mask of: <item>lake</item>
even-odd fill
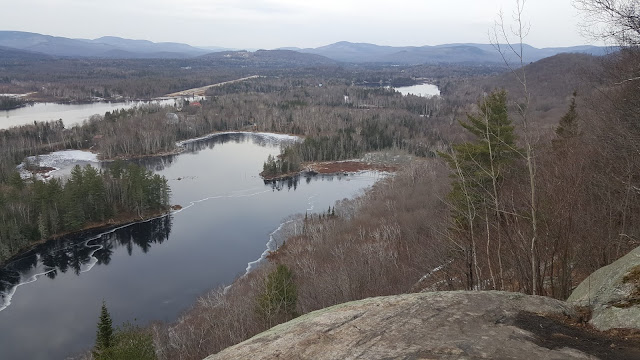
[[[423,97],[440,96],[440,91],[436,85],[428,84],[419,84],[415,85],[402,87],[395,87],[394,89],[399,92],[403,95],[409,95],[409,94]]]
[[[192,304],[198,296],[213,288],[228,285],[264,255],[267,245],[272,248],[282,241],[282,233],[275,230],[294,232],[300,228],[290,215],[325,211],[338,200],[355,196],[386,175],[375,172],[366,172],[345,176],[304,176],[267,184],[258,175],[268,155],[277,155],[285,137],[236,133],[223,135],[184,144],[186,151],[178,155],[144,159],[139,162],[159,174],[166,176],[172,189],[172,204],[183,205],[183,209],[168,216],[107,231],[89,232],[46,243],[0,270],[0,329],[0,356],[3,360],[20,359],[58,359],[89,349],[93,345],[101,302],[106,301],[115,325],[136,319],[137,324],[145,325],[152,321],[172,321]]]
[[[108,111],[112,111],[120,109],[129,109],[135,107],[153,105],[175,105],[176,98],[162,98],[148,101],[105,102],[96,102],[85,104],[36,103],[16,109],[0,111],[0,129],[6,129],[10,127],[31,124],[35,121],[39,122],[50,121],[55,121],[62,119],[64,125],[68,128],[76,124],[80,124],[92,116],[97,114],[102,116]],[[185,98],[192,101],[195,98]],[[202,97],[196,97],[197,100]]]
[[[102,116],[108,111],[112,111],[120,109],[129,109],[137,106],[158,105],[175,105],[177,98],[164,98],[147,101],[107,102],[97,102],[85,104],[36,103],[17,109],[0,111],[0,129],[5,129],[16,126],[31,124],[35,121],[39,122],[48,121],[55,121],[62,119],[64,125],[68,128],[74,125],[79,124],[97,114]],[[428,97],[440,95],[440,91],[436,85],[428,84],[419,84],[414,86],[399,87],[393,88],[404,95],[412,94],[417,96]],[[198,100],[203,97],[184,98],[190,100]]]

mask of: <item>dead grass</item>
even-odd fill
[[[394,166],[379,164],[373,164],[356,161],[341,161],[337,162],[318,162],[305,164],[305,167],[309,170],[321,174],[352,173],[362,171],[372,171],[395,172],[398,168]]]

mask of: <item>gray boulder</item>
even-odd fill
[[[640,246],[617,261],[594,272],[578,286],[566,301],[577,306],[590,307],[592,311],[592,317],[589,323],[599,330],[606,330],[614,328],[631,328],[640,329]]]
[[[205,360],[242,359],[523,359],[595,359],[600,353],[581,349],[571,345],[572,338],[583,341],[581,335],[568,335],[555,333],[563,327],[561,320],[575,315],[573,308],[564,302],[544,297],[494,291],[486,292],[458,292],[431,292],[372,298],[347,303],[316,311],[275,327],[244,342],[210,356]],[[610,352],[609,344],[605,344],[603,352]]]

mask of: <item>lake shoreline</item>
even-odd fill
[[[209,139],[186,144],[181,155],[132,162],[167,178],[172,191],[171,204],[182,204],[186,211],[172,210],[170,215],[143,222],[136,215],[117,224],[93,224],[104,226],[47,242],[11,259],[2,273],[3,286],[0,290],[0,303],[6,306],[1,315],[9,320],[3,321],[1,346],[9,358],[61,358],[90,347],[95,340],[95,312],[103,298],[107,301],[116,323],[136,317],[141,325],[157,321],[172,322],[201,295],[213,288],[232,283],[236,277],[245,273],[248,264],[260,259],[265,248],[281,243],[294,224],[288,222],[295,214],[321,212],[341,200],[355,196],[379,179],[377,174],[367,173],[329,178],[320,176],[274,187],[265,183],[257,176],[266,157],[280,153],[280,139],[294,139],[288,135],[263,134],[256,132],[224,131],[206,135]],[[64,177],[76,163],[74,157],[83,165],[91,156],[87,153],[56,156],[43,160],[42,164],[61,168],[53,177]],[[32,334],[46,338],[28,350],[22,346],[18,335],[9,331],[17,327],[34,329]],[[45,334],[54,332],[56,328],[67,328],[63,345]],[[54,308],[45,325],[32,313],[44,308]],[[137,302],[131,303],[131,292],[136,293]]]
[[[152,213],[142,217],[132,214],[127,214],[101,222],[87,224],[81,229],[60,233],[47,238],[36,241],[25,247],[19,249],[16,253],[5,260],[0,262],[0,269],[1,269],[20,259],[40,245],[66,237],[76,235],[80,235],[84,233],[91,232],[108,231],[114,228],[126,226],[170,215],[175,210],[179,210],[183,207],[179,205],[172,205],[169,209],[162,211]]]
[[[301,139],[304,137],[300,135],[270,132],[258,132],[238,130],[239,131],[220,131],[207,134],[199,137],[182,140],[177,141],[175,149],[152,154],[145,154],[125,156],[118,156],[110,158],[101,158],[99,155],[99,160],[108,162],[111,161],[123,160],[123,161],[158,157],[178,155],[187,150],[185,145],[196,142],[203,141],[219,136],[239,134],[246,135],[250,135],[270,137],[277,139],[294,141],[294,138]],[[94,152],[91,148],[85,150],[101,155],[97,152]]]
[[[149,98],[110,98],[78,99],[62,99],[51,96],[41,95],[25,94],[25,99],[28,99],[26,103],[20,107],[28,106],[35,103],[43,103],[65,105],[83,105],[99,103],[113,103],[115,104],[131,102],[148,102],[171,99],[177,99],[190,96],[179,96],[171,97],[161,96]],[[10,109],[1,109],[7,111],[16,109],[18,108],[12,108]]]
[[[16,253],[5,260],[0,262],[0,268],[4,267],[39,245],[51,241],[56,240],[62,237],[78,234],[88,231],[92,231],[102,229],[106,230],[113,227],[123,226],[163,216],[169,215],[172,210],[178,210],[182,207],[179,205],[174,205],[166,211],[153,214],[140,218],[136,215],[130,214],[104,222],[87,224],[82,229],[56,234],[50,237],[34,242],[23,248],[19,249]],[[176,149],[159,153],[153,154],[126,156],[120,156],[112,158],[99,158],[99,161],[110,162],[120,160],[124,161],[167,156],[177,155],[187,150],[185,145],[194,142],[203,141],[218,136],[238,134],[242,134],[272,137],[283,140],[292,140],[301,139],[301,136],[289,134],[260,132],[242,131],[221,131],[219,132],[210,133],[200,137],[192,138],[176,142]],[[44,169],[51,170],[57,170],[57,168],[51,167],[37,167],[30,171],[34,176],[38,173],[44,173]],[[99,156],[100,154],[90,148],[88,149],[65,149],[60,151],[71,150],[77,150],[89,152]],[[45,175],[45,180],[50,175]]]
[[[353,160],[334,161],[322,162],[314,162],[304,163],[302,170],[273,176],[263,175],[263,171],[259,174],[262,179],[269,182],[289,179],[297,176],[306,174],[315,175],[320,174],[325,175],[351,174],[366,171],[396,172],[397,167],[383,164],[372,164],[355,159]]]
[[[9,111],[19,109],[28,106],[28,104],[26,103],[22,103],[24,104],[21,104],[9,107],[1,108],[0,107],[0,111]]]
[[[176,142],[176,148],[171,150],[150,154],[121,155],[107,158],[92,146],[88,148],[75,148],[51,147],[37,152],[34,156],[42,156],[60,152],[77,150],[97,155],[97,161],[104,162],[124,161],[145,159],[157,157],[174,156],[187,151],[185,145],[192,143],[206,140],[218,136],[240,134],[263,136],[281,140],[296,141],[296,139],[303,139],[305,136],[291,134],[268,132],[258,132],[239,130],[237,131],[220,131],[207,134],[199,137],[182,140]],[[46,173],[42,171],[41,167],[36,167],[33,171],[29,171],[32,175],[45,174],[44,178],[48,178],[50,173]],[[59,170],[53,167],[52,170]]]

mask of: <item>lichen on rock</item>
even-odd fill
[[[631,328],[640,329],[640,246],[616,261],[594,272],[578,286],[567,300],[569,303],[579,306],[591,308],[592,312],[591,325],[600,330],[606,330],[616,328]]]
[[[275,327],[248,340],[207,358],[207,360],[240,359],[430,359],[474,359],[521,358],[525,353],[527,358],[544,359],[591,359],[591,355],[571,347],[549,348],[543,346],[537,335],[522,328],[518,323],[532,318],[533,314],[550,314],[561,318],[576,316],[572,307],[563,302],[550,298],[494,291],[486,292],[431,292],[372,298],[339,305],[314,312]]]

